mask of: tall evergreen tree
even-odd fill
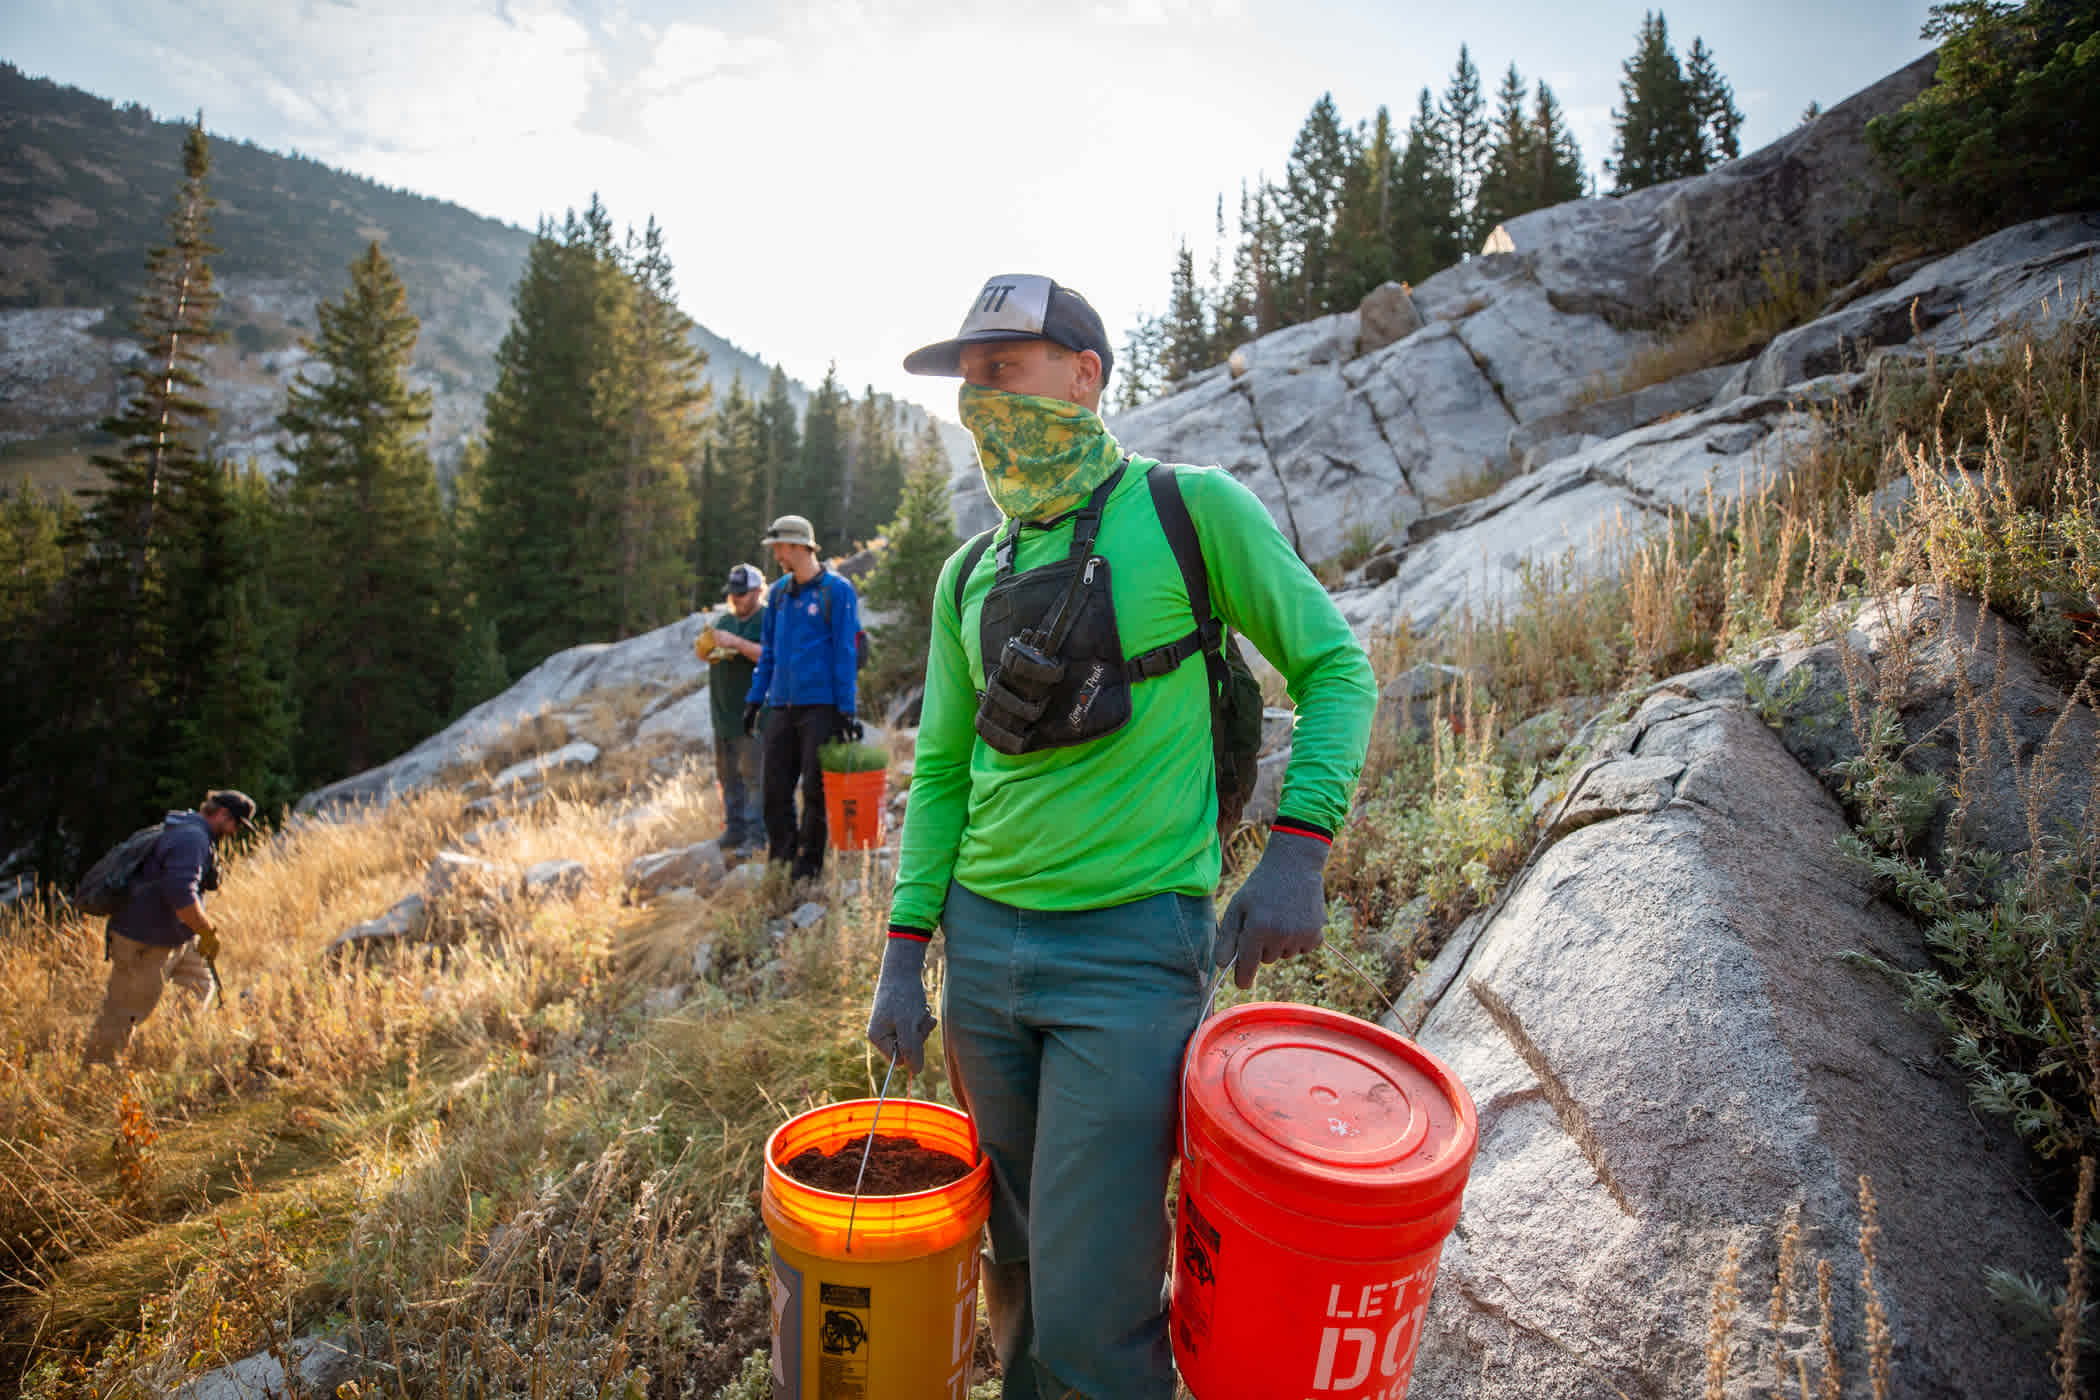
[[[497,352],[497,383],[485,402],[486,449],[465,553],[479,613],[495,624],[509,673],[519,675],[558,649],[589,639],[586,602],[582,588],[587,471],[611,459],[611,446],[597,417],[597,380],[611,371],[611,354],[600,318],[603,297],[588,230],[571,214],[561,230],[544,222],[530,249],[514,299],[513,322]]]
[[[1393,232],[1398,194],[1400,156],[1390,112],[1382,105],[1376,112],[1369,134],[1355,142],[1355,158],[1349,170],[1337,223],[1337,241],[1342,267],[1334,303],[1339,308],[1354,308],[1364,296],[1394,275],[1395,264]]]
[[[1614,192],[1622,194],[1704,171],[1705,165],[1700,119],[1691,87],[1670,44],[1665,17],[1659,12],[1648,12],[1641,23],[1634,55],[1625,62],[1620,86],[1622,106],[1612,111],[1615,125],[1614,156],[1605,166],[1614,179]]]
[[[1465,247],[1458,198],[1445,157],[1447,143],[1428,88],[1421,89],[1396,177],[1396,205],[1392,227],[1394,276],[1413,284],[1461,260]]]
[[[1162,377],[1169,386],[1209,366],[1210,360],[1211,333],[1195,274],[1192,253],[1184,240],[1178,248],[1170,284],[1170,296],[1164,324],[1165,340],[1161,364]]]
[[[77,510],[24,484],[0,496],[0,642],[28,637],[51,604],[56,589],[67,570],[68,556],[61,539],[78,529]]]
[[[195,492],[212,489],[214,470],[201,445],[213,416],[203,396],[204,350],[220,337],[213,322],[218,302],[210,265],[210,150],[200,122],[183,133],[182,177],[169,214],[169,240],[149,250],[133,328],[142,351],[126,368],[124,407],[101,425],[116,446],[94,458],[106,481],[62,544],[76,558],[37,634],[13,654],[7,691],[17,722],[5,727],[9,746],[0,756],[0,800],[17,837],[34,841],[39,868],[52,875],[73,870],[142,820],[167,755],[161,751],[185,677],[172,671],[171,643],[188,639],[200,620],[181,611],[192,598],[175,586],[195,545],[189,532],[202,516],[188,509]]]
[[[191,806],[210,787],[231,786],[247,792],[267,812],[293,797],[292,739],[296,713],[290,674],[292,662],[291,615],[276,593],[276,580],[283,577],[283,511],[272,485],[257,467],[236,473],[213,465],[173,504],[183,543],[169,572],[169,596],[182,625],[170,630],[167,677],[154,713],[154,804],[174,808]]]
[[[1532,149],[1537,137],[1525,109],[1529,91],[1514,63],[1510,64],[1497,91],[1497,107],[1486,170],[1476,202],[1473,219],[1476,234],[1483,238],[1504,222],[1541,205],[1538,175],[1539,163]]]
[[[1689,99],[1701,134],[1702,171],[1717,163],[1740,157],[1740,128],[1745,116],[1735,107],[1732,88],[1718,70],[1711,52],[1696,35],[1684,69],[1689,91]]]
[[[1437,108],[1444,169],[1449,179],[1453,202],[1453,219],[1464,251],[1476,250],[1486,234],[1476,226],[1475,207],[1489,157],[1491,137],[1479,75],[1466,46],[1462,45],[1456,67]]]
[[[714,418],[703,456],[702,475],[696,493],[697,518],[695,568],[701,604],[712,597],[734,563],[760,562],[758,542],[771,518],[764,515],[765,453],[758,404],[745,392],[740,378],[734,380]]]
[[[853,407],[851,432],[848,440],[844,537],[849,548],[876,538],[894,514],[903,489],[907,463],[898,439],[895,402],[868,385]]]
[[[1534,207],[1547,207],[1583,197],[1586,187],[1585,167],[1579,147],[1549,86],[1542,80],[1537,84],[1531,120],[1532,134],[1530,149],[1534,164],[1532,187],[1536,201]]]
[[[1161,393],[1164,385],[1161,367],[1166,335],[1163,319],[1140,312],[1116,358],[1114,378],[1110,393],[1112,411],[1129,411],[1151,401]]]
[[[406,378],[420,327],[391,264],[375,241],[350,268],[350,284],[339,301],[317,306],[318,333],[307,343],[320,373],[305,368],[291,386],[279,424],[290,437],[283,453],[295,468],[289,493],[296,547],[289,579],[301,620],[299,640],[300,774],[309,781],[325,781],[368,768],[427,737],[442,721],[455,639],[446,611],[444,522],[434,467],[426,445],[431,395],[411,388]]]
[[[933,424],[929,422],[914,444],[911,467],[895,516],[884,531],[886,545],[876,569],[867,578],[863,591],[870,607],[892,613],[896,619],[875,629],[871,689],[878,692],[901,688],[907,679],[923,675],[930,640],[938,580],[944,564],[957,547],[946,453]]]
[[[699,456],[709,391],[700,380],[708,357],[692,342],[693,322],[677,307],[672,264],[653,215],[639,239],[630,235],[625,266],[630,284],[611,300],[613,372],[598,382],[599,409],[619,438],[617,468],[598,481],[598,490],[611,498],[607,513],[614,522],[612,592],[606,601],[610,636],[625,638],[667,623],[685,612],[685,546],[692,533],[692,499],[687,467]]]
[[[815,529],[820,551],[842,552],[849,548],[843,515],[845,451],[850,400],[839,383],[834,363],[810,397],[804,412],[800,445],[788,476],[782,510],[808,517]]]
[[[1288,264],[1286,303],[1293,320],[1306,320],[1330,310],[1337,272],[1334,242],[1335,223],[1351,158],[1351,136],[1341,125],[1330,94],[1323,94],[1309,113],[1294,142],[1278,204]]]
[[[765,396],[758,406],[759,452],[757,467],[760,531],[781,513],[809,513],[783,497],[783,489],[796,469],[801,455],[801,429],[789,394],[785,370],[776,364],[771,371]],[[756,538],[749,547],[757,549]]]

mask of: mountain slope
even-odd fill
[[[448,470],[480,422],[482,396],[494,385],[494,353],[510,321],[510,294],[521,272],[533,234],[437,199],[387,187],[301,156],[216,137],[212,145],[216,273],[226,299],[219,321],[228,338],[213,354],[210,386],[221,417],[214,446],[233,455],[273,458],[283,389],[303,359],[296,342],[314,329],[314,303],[340,295],[350,261],[377,238],[392,260],[424,329],[414,358],[417,383],[434,394],[433,446]],[[50,482],[70,464],[77,484],[81,434],[113,408],[133,298],[142,280],[145,251],[164,236],[167,202],[178,182],[182,127],[135,104],[118,104],[0,63],[0,486],[41,469]],[[701,325],[692,337],[709,355],[707,379],[721,392],[736,378],[761,393],[772,367]],[[790,380],[790,398],[801,408],[809,390]],[[912,430],[924,421],[924,409],[905,405]]]

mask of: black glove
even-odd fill
[[[835,742],[859,742],[864,736],[864,727],[851,712],[837,711],[834,718],[831,737]]]
[[[1322,870],[1330,849],[1327,842],[1273,829],[1259,864],[1230,903],[1218,927],[1214,964],[1220,968],[1234,964],[1236,986],[1249,989],[1261,965],[1316,950],[1323,941],[1325,906]]]
[[[742,719],[742,731],[745,736],[753,736],[762,708],[758,702],[747,702],[744,707]]]
[[[923,968],[928,948],[927,940],[892,935],[887,942],[868,1028],[868,1039],[888,1059],[901,1062],[912,1072],[923,1072],[925,1042],[936,1025],[923,987]]]

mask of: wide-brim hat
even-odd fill
[[[784,515],[774,521],[761,544],[770,545],[778,543],[802,544],[814,550],[817,546],[812,524],[807,518],[796,515]]]
[[[1092,350],[1100,357],[1104,384],[1114,361],[1102,319],[1082,295],[1038,274],[1012,274],[991,277],[972,302],[956,337],[914,350],[902,363],[909,374],[960,376],[960,355],[967,344],[1046,340],[1076,352]]]

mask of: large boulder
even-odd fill
[[[1368,353],[1403,339],[1421,327],[1423,321],[1406,284],[1388,281],[1365,296],[1358,309],[1359,324],[1358,353]]]
[[[400,795],[426,787],[448,769],[475,762],[519,726],[549,712],[586,703],[594,695],[669,692],[691,682],[696,666],[691,646],[710,614],[698,613],[626,641],[576,646],[548,658],[505,692],[479,706],[405,754],[375,768],[306,794],[297,805],[306,814],[370,804],[384,805]]]
[[[371,950],[421,938],[429,928],[429,902],[422,894],[410,894],[400,900],[384,914],[351,926],[336,934],[324,948],[324,954],[332,957],[347,953]]]
[[[1598,312],[1623,323],[1648,324],[1689,316],[1715,304],[1761,299],[1768,253],[1777,249],[1807,281],[1834,285],[1855,276],[1877,252],[1860,238],[1859,229],[1891,221],[1897,205],[1894,187],[1864,139],[1868,120],[1905,104],[1930,85],[1937,59],[1926,55],[1751,154],[1706,173],[1617,197],[1573,201],[1518,217],[1501,226],[1494,244],[1525,263],[1556,305],[1565,310]],[[1431,278],[1416,289],[1418,305],[1431,290]]]
[[[1851,1376],[1864,1375],[1860,1177],[1871,1177],[1880,1202],[1873,1277],[1892,1337],[1897,1394],[1938,1399],[2053,1395],[2045,1356],[1991,1302],[1984,1271],[1995,1266],[2043,1278],[2055,1272],[2064,1237],[2027,1191],[2025,1157],[2010,1137],[1970,1112],[1958,1076],[1944,1069],[1934,1026],[1904,1010],[1899,989],[1847,956],[1865,952],[1904,968],[1924,965],[1918,932],[1873,895],[1836,851],[1843,814],[1742,700],[1681,687],[1658,694],[1608,742],[1568,795],[1591,809],[1534,858],[1499,908],[1437,973],[1441,994],[1403,1009],[1473,1092],[1481,1134],[1462,1219],[1444,1251],[1413,1387],[1443,1400],[1591,1400],[1704,1392],[1710,1295],[1731,1251],[1739,1258],[1746,1315],[1733,1339],[1737,1377],[1773,1374],[1774,1347],[1821,1370],[1815,1335],[1814,1258],[1835,1264],[1835,1335]],[[1792,1319],[1774,1338],[1761,1320],[1777,1271],[1780,1231],[1791,1220],[1807,1257],[1793,1278]]]
[[[720,884],[727,869],[727,862],[719,842],[711,840],[684,847],[650,853],[631,862],[625,879],[630,899],[644,899],[669,889],[688,888],[703,894]]]

